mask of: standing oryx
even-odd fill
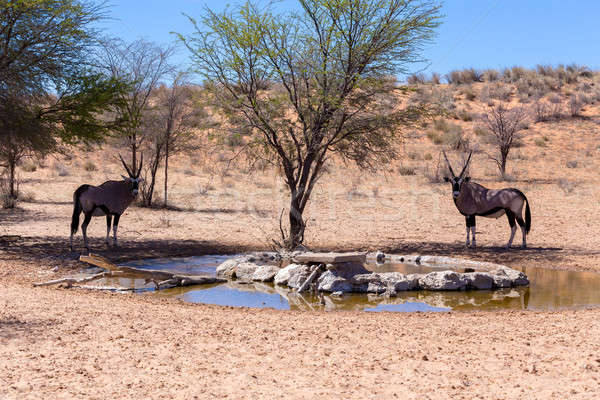
[[[89,250],[86,230],[92,216],[99,216],[106,215],[107,225],[106,244],[109,245],[109,237],[112,217],[114,216],[113,235],[114,246],[117,246],[117,231],[119,220],[121,215],[132,202],[138,194],[140,178],[139,177],[142,167],[143,156],[140,157],[140,164],[137,170],[134,164],[132,173],[120,155],[119,157],[129,176],[123,176],[123,181],[107,181],[99,186],[94,186],[85,184],[81,186],[73,194],[74,208],[72,217],[70,241],[71,251],[73,251],[73,235],[77,232],[80,213],[84,212],[85,218],[81,226],[85,247]]]
[[[454,202],[459,212],[465,216],[467,233],[466,246],[470,247],[469,232],[471,230],[472,246],[476,246],[475,232],[476,228],[475,217],[480,216],[491,218],[498,218],[506,213],[511,229],[511,235],[506,248],[510,248],[516,231],[515,218],[521,228],[523,243],[522,247],[526,248],[526,236],[531,226],[531,216],[529,204],[525,195],[519,190],[512,188],[493,190],[488,189],[476,183],[470,181],[470,177],[464,175],[472,155],[472,151],[459,176],[455,175],[444,151],[443,153],[453,178],[445,177],[445,182],[452,182],[452,191]],[[522,211],[525,204],[525,221],[522,217]]]

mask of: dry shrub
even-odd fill
[[[483,71],[482,75],[485,82],[492,82],[497,81],[500,77],[500,72],[494,69],[487,69]]]
[[[51,168],[57,174],[55,175],[63,177],[65,176],[69,176],[70,174],[66,166],[58,161],[54,161]]]
[[[511,88],[504,84],[499,82],[494,82],[496,83],[485,84],[480,93],[480,100],[485,103],[490,103],[494,99],[504,101],[509,101],[511,97]]]
[[[438,156],[437,160],[427,164],[425,172],[425,176],[430,183],[441,183],[444,181],[443,179],[446,173],[445,166],[442,162],[441,153]]]
[[[402,176],[412,176],[416,175],[416,173],[415,168],[414,168],[410,166],[399,166],[398,169],[398,173]]]
[[[410,98],[410,103],[417,105],[435,105],[439,112],[450,112],[456,108],[454,101],[454,94],[452,89],[446,87],[432,86],[426,85],[428,86],[419,86],[414,94]]]
[[[448,83],[457,85],[474,83],[483,81],[483,76],[482,72],[473,68],[461,70],[454,70],[447,74],[445,76]]]
[[[462,109],[457,112],[457,117],[466,122],[472,121],[474,118],[473,114],[471,113],[465,109]]]
[[[96,165],[90,160],[87,160],[84,164],[83,166],[84,170],[89,172],[96,171],[97,169]]]
[[[32,162],[26,162],[21,165],[21,169],[26,172],[34,172],[37,170],[37,166]]]
[[[577,182],[564,178],[559,178],[557,182],[558,187],[567,195],[572,193],[579,185]]]
[[[589,103],[589,101],[587,97],[583,95],[579,94],[575,94],[570,97],[568,104],[570,115],[573,117],[580,116],[582,110],[585,105]]]
[[[537,99],[533,104],[531,108],[531,113],[533,117],[535,122],[543,122],[547,121],[560,119],[562,116],[562,103],[551,103],[542,99]]]
[[[427,80],[427,79],[424,73],[415,73],[410,75],[407,79],[407,83],[412,85],[425,84]]]
[[[432,71],[430,78],[429,83],[433,84],[438,85],[441,83],[441,77],[439,73],[433,72]]]
[[[578,167],[578,161],[576,160],[570,160],[566,162],[566,167],[572,169],[574,169]]]

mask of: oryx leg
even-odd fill
[[[470,247],[471,246],[471,242],[472,239],[472,246],[475,247],[476,246],[475,235],[475,216],[473,215],[469,215],[465,217],[466,221],[466,247]],[[471,240],[470,240],[469,234],[471,231]]]
[[[515,215],[512,211],[507,209],[506,212],[509,224],[511,228],[511,235],[508,243],[506,247],[508,250],[512,245],[512,243],[516,232]]]
[[[476,230],[476,219],[475,215],[471,215],[473,216],[470,216],[468,221],[468,225],[470,225],[471,235],[471,242],[472,247],[476,247],[476,238],[475,234]],[[467,227],[467,232],[469,229],[469,227]]]
[[[111,214],[107,214],[106,216],[107,226],[106,241],[105,241],[107,246],[110,244],[109,240],[111,227],[112,223],[112,216]]]
[[[89,250],[89,248],[87,236],[87,228],[91,220],[93,212],[93,210],[89,212],[84,214],[85,216],[84,220],[81,227],[84,240],[84,245],[87,250]]]
[[[120,216],[120,214],[116,214],[114,215],[113,230],[113,243],[115,247],[118,245],[117,242],[117,232]]]
[[[522,233],[522,248],[526,248],[527,247],[526,240],[526,234],[527,236],[525,224],[524,220],[520,217],[517,217],[516,219],[521,229]]]
[[[466,247],[470,247],[470,239],[469,235],[470,231],[470,216],[465,216],[466,226],[466,238],[465,245]]]

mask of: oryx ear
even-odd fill
[[[145,181],[145,179],[143,178],[138,178],[138,183],[141,183]]]
[[[471,178],[469,177],[465,177],[464,180],[465,182],[469,182]]]
[[[124,180],[126,181],[131,179],[130,178],[124,175],[121,175],[123,179]]]
[[[450,182],[450,179],[448,177],[444,177],[444,181],[446,182]]]

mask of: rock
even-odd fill
[[[327,270],[321,274],[317,281],[318,289],[319,291],[332,292],[353,292],[353,286],[351,282],[347,279],[342,276],[337,275],[335,270]]]
[[[288,287],[296,289],[300,287],[306,280],[310,274],[310,267],[303,265],[302,268],[295,270],[293,274],[289,278],[287,283]]]
[[[309,270],[308,266],[304,265],[296,264],[289,264],[284,268],[280,269],[277,273],[274,278],[274,283],[280,285],[288,285],[290,278],[300,275],[304,274],[308,277]]]
[[[438,271],[429,273],[425,275],[421,275],[419,278],[419,286],[425,290],[461,290],[465,288],[467,284],[466,278],[463,275],[456,272],[447,270],[448,271]]]
[[[499,269],[497,270],[492,272],[492,276],[494,281],[494,287],[497,288],[505,288],[510,287],[512,286],[512,282],[510,278],[507,274],[505,270],[506,269]]]
[[[504,268],[502,269],[509,278],[511,281],[513,286],[524,286],[529,285],[529,281],[527,277],[523,272],[509,268]]]
[[[360,263],[364,263],[366,260],[366,253],[318,253],[306,252],[294,256],[294,261],[302,263],[332,263],[330,264],[351,262]]]
[[[239,280],[248,281],[252,281],[255,273],[261,266],[257,264],[250,262],[243,262],[238,264],[235,268],[235,277]]]
[[[470,272],[462,274],[466,279],[468,288],[471,288],[481,290],[491,289],[493,287],[494,281],[492,274],[485,272]]]
[[[358,274],[368,274],[372,272],[364,267],[363,263],[347,262],[343,262],[345,263],[327,264],[325,269],[329,270],[334,271],[336,275],[349,279]]]
[[[384,263],[385,259],[385,254],[383,252],[379,251],[378,251],[375,256],[377,264],[378,263]]]
[[[337,297],[341,297],[343,296],[343,292],[341,291],[335,291],[337,292],[333,292],[332,295],[333,296]]]
[[[380,294],[385,292],[387,289],[387,285],[383,283],[379,274],[375,273],[369,273],[367,274],[358,274],[351,278],[351,282],[353,283],[353,291],[358,292],[363,292]]]
[[[252,276],[252,281],[268,282],[272,281],[276,275],[280,270],[280,268],[276,266],[270,265],[264,265],[266,266],[261,266],[256,269]]]
[[[405,291],[414,290],[418,289],[419,285],[419,275],[415,274],[409,274],[405,275],[398,272],[388,272],[384,273],[380,273],[381,280],[389,290],[392,290],[396,292],[401,291]]]
[[[235,278],[235,272],[236,268],[240,263],[244,261],[244,259],[236,257],[225,261],[219,265],[216,269],[216,275],[219,277],[231,278]]]

